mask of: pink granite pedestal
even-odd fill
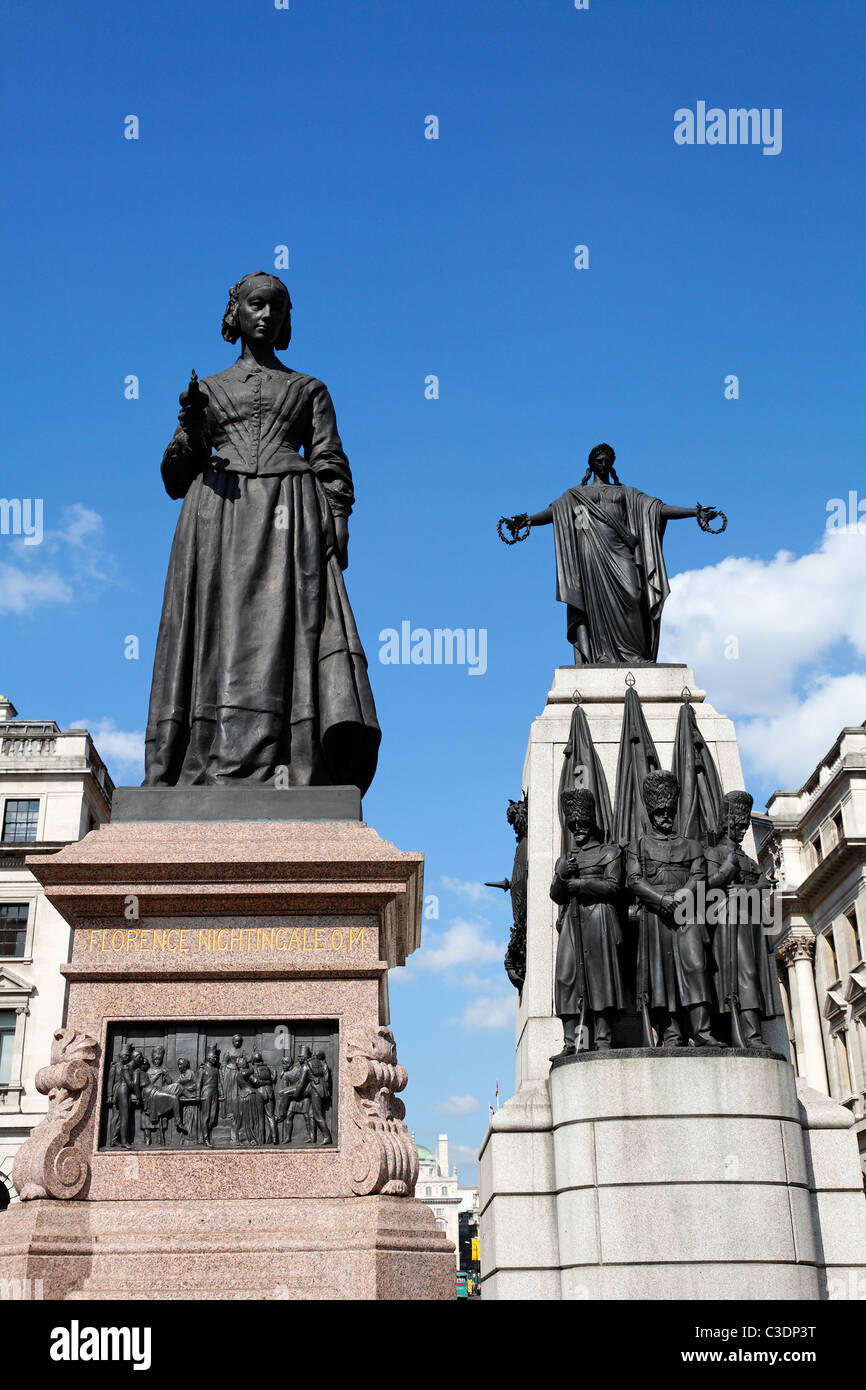
[[[428,1207],[413,1200],[418,1160],[398,1095],[407,1082],[389,1029],[387,972],[420,945],[423,855],[400,852],[360,821],[111,823],[53,856],[31,856],[27,863],[72,929],[67,1020],[38,1083],[51,1099],[48,1116],[18,1153],[14,1177],[22,1202],[7,1212],[0,1227],[0,1278],[40,1280],[46,1298],[454,1298],[455,1256]],[[332,1146],[108,1149],[99,1119],[107,1084],[107,1043],[111,1026],[206,1021],[328,1020],[336,1024],[339,1052],[333,1108],[335,1142]]]

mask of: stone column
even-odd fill
[[[829,1095],[829,1088],[814,974],[815,937],[810,933],[797,932],[791,934],[777,953],[789,970],[792,964],[795,976],[802,1034],[799,1040],[798,1057],[801,1077],[813,1089]]]

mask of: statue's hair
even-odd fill
[[[560,806],[565,817],[580,812],[588,813],[591,817],[594,825],[596,821],[596,799],[590,788],[567,788],[560,795]]]
[[[283,351],[288,347],[291,339],[291,317],[292,301],[287,287],[276,275],[261,270],[257,270],[246,275],[230,288],[228,302],[222,319],[222,337],[230,343],[235,343],[240,335],[237,317],[237,311],[240,292],[248,280],[255,278],[267,278],[279,284],[285,292],[287,303],[285,316],[274,344],[275,351]]]
[[[508,824],[513,827],[519,815],[525,816],[528,812],[528,807],[525,793],[518,801],[510,800],[506,815]]]
[[[611,461],[609,472],[614,483],[619,484],[620,480],[613,465],[616,456],[612,446],[603,443],[593,447],[588,456],[588,466],[581,485],[586,485],[596,473],[596,462],[601,455],[608,455]]]
[[[656,810],[663,806],[676,805],[679,797],[679,785],[678,780],[672,772],[661,770],[654,770],[644,778],[642,786],[644,803],[648,811]]]

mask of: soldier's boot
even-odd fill
[[[709,1006],[703,1003],[690,1007],[688,1011],[692,1034],[695,1046],[720,1048],[725,1045],[714,1037],[710,1029],[711,1015]]]
[[[759,1010],[740,1010],[740,1023],[746,1046],[751,1049],[766,1052],[771,1050],[764,1042],[761,1031]]]
[[[684,1042],[677,1014],[663,1013],[659,1021],[659,1031],[662,1036],[662,1045],[666,1047],[683,1046]]]
[[[612,1042],[612,1031],[610,1018],[607,1010],[594,1014],[594,1050],[599,1051],[611,1050]]]

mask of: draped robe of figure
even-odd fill
[[[210,1145],[212,1132],[219,1120],[220,1102],[222,1098],[220,1063],[207,1058],[199,1069],[197,1080],[197,1092],[199,1099],[197,1126],[198,1134],[203,1143]]]
[[[197,1078],[195,1072],[188,1066],[185,1071],[178,1068],[177,1086],[181,1112],[184,1124],[188,1131],[187,1143],[201,1143],[202,1139],[197,1088]]]
[[[622,933],[615,902],[622,888],[622,856],[618,845],[595,843],[573,849],[569,858],[559,857],[549,896],[563,908],[557,923],[558,935],[555,968],[555,1014],[561,1018],[580,1016],[582,1005],[594,1013],[624,1007],[624,997],[619,958]],[[599,884],[597,898],[593,902],[570,895],[568,884],[575,879],[590,879]]]
[[[242,1135],[252,1145],[261,1147],[265,1144],[266,1129],[265,1096],[259,1091],[253,1063],[248,1063],[238,1071],[239,1126]]]
[[[594,483],[572,487],[551,504],[554,530],[557,573],[557,599],[566,603],[568,639],[574,645],[580,624],[587,628],[591,664],[645,664],[656,660],[662,608],[670,590],[661,546],[666,523],[661,514],[662,502],[627,485]]]
[[[232,1142],[238,1142],[239,1106],[238,1072],[241,1067],[246,1065],[247,1059],[243,1050],[237,1050],[233,1047],[224,1054],[222,1077],[224,1108],[224,1114],[230,1125]]]
[[[112,1109],[109,1143],[118,1144],[128,1147],[133,1143],[135,1132],[135,1115],[133,1107],[136,1101],[141,1099],[136,1094],[136,1073],[130,1058],[124,1061],[118,1057],[111,1065],[108,1082],[108,1094]]]
[[[350,466],[342,448],[330,396],[322,382],[282,366],[269,368],[239,359],[232,367],[200,382],[208,398],[203,445],[196,444],[180,426],[165,453],[161,472],[170,497],[184,499],[171,553],[156,649],[146,741],[146,785],[272,782],[277,768],[286,767],[289,786],[349,784],[366,791],[375,771],[380,736],[366,663],[336,552],[334,518],[350,514],[354,499]]]
[[[781,994],[774,960],[769,948],[769,938],[763,929],[761,903],[770,886],[758,864],[726,835],[705,849],[709,888],[727,888],[726,901],[712,935],[712,949],[717,971],[717,1007],[721,1013],[730,1013],[730,999],[732,992],[736,993],[740,1010],[756,1012],[765,1020],[782,1014]],[[733,852],[736,865],[735,876],[724,885],[721,871],[723,861]],[[736,888],[744,890],[737,895]]]
[[[176,1125],[184,1123],[179,1098],[181,1089],[172,1078],[164,1063],[152,1060],[144,1079],[141,1092],[143,1112],[142,1117],[142,1128],[152,1134],[158,1132],[164,1143],[168,1117],[173,1116]]]

